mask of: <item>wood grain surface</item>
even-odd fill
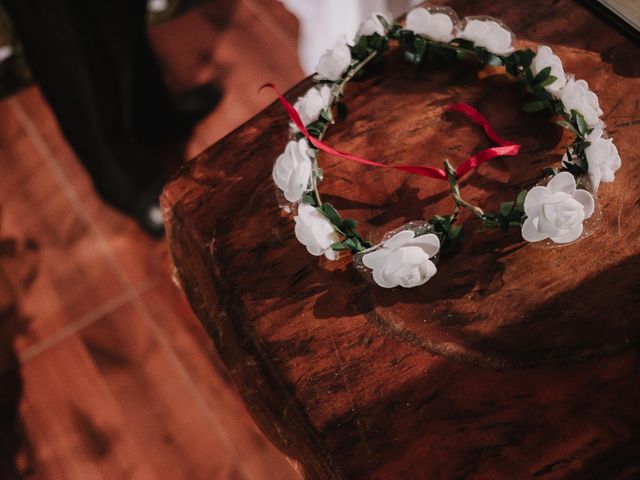
[[[171,249],[184,290],[211,336],[257,423],[280,448],[303,465],[308,478],[506,478],[635,478],[640,475],[640,399],[638,345],[640,338],[640,182],[640,98],[640,57],[638,47],[570,0],[522,1],[441,2],[453,6],[461,16],[482,13],[502,18],[525,44],[550,43],[563,59],[566,70],[587,81],[599,95],[606,123],[624,161],[614,184],[603,184],[598,195],[601,213],[592,226],[596,233],[574,244],[556,248],[525,244],[518,233],[479,232],[473,219],[463,218],[468,240],[455,256],[441,258],[437,276],[421,288],[384,290],[363,281],[348,257],[330,263],[310,256],[294,237],[292,218],[279,210],[269,171],[287,141],[287,117],[276,103],[182,167],[163,195]],[[348,120],[332,127],[325,141],[334,147],[390,163],[437,165],[446,157],[456,164],[488,144],[479,129],[458,116],[445,113],[447,104],[467,101],[487,116],[499,134],[524,146],[520,156],[483,165],[463,182],[462,195],[482,207],[495,208],[541,178],[541,168],[558,163],[568,137],[544,115],[525,115],[520,108],[527,98],[520,86],[495,69],[479,70],[474,64],[427,66],[418,70],[405,65],[399,52],[391,51],[383,71],[347,88]],[[451,211],[445,183],[394,172],[370,169],[322,154],[319,161],[324,170],[323,197],[349,217],[360,221],[365,236],[377,242],[383,233],[409,221]],[[307,80],[287,94],[292,101],[311,85]]]

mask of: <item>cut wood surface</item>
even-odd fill
[[[551,248],[523,243],[519,232],[478,231],[474,218],[463,217],[467,238],[460,252],[440,260],[437,276],[420,288],[384,290],[363,280],[347,256],[334,263],[311,257],[294,237],[292,217],[279,210],[270,169],[287,142],[288,119],[280,104],[275,104],[183,166],[162,195],[171,250],[184,291],[210,335],[256,421],[277,446],[301,464],[309,478],[575,478],[579,479],[630,478],[640,474],[640,395],[637,348],[640,338],[640,162],[640,49],[572,0],[509,3],[504,1],[448,2],[461,16],[482,13],[502,18],[517,34],[522,44],[550,43],[564,61],[565,70],[585,79],[598,94],[608,128],[624,161],[614,184],[602,184],[599,195],[600,212],[591,236],[565,247]],[[463,181],[463,197],[491,210],[541,179],[541,168],[558,164],[568,137],[548,116],[525,114],[520,108],[528,99],[521,86],[496,69],[480,69],[472,64],[428,66],[415,71],[392,49],[383,70],[347,87],[348,119],[331,127],[325,141],[334,147],[391,164],[440,165],[445,157],[457,164],[488,144],[479,128],[445,108],[453,102],[466,102],[481,110],[501,136],[524,145],[519,157],[495,160],[482,166]],[[384,233],[409,221],[451,212],[446,183],[387,170],[373,169],[322,154],[319,161],[325,173],[322,195],[346,216],[358,220],[365,237],[377,242]],[[286,95],[292,101],[312,84],[308,79]]]

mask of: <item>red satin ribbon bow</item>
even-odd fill
[[[310,143],[320,150],[335,156],[351,160],[366,165],[385,168],[390,168],[413,174],[441,180],[448,180],[444,170],[435,167],[402,165],[387,165],[334,149],[309,134],[298,113],[292,105],[286,100],[278,89],[273,84],[269,83],[261,86],[260,91],[267,87],[273,89],[293,122]],[[460,178],[481,164],[493,158],[500,156],[514,156],[518,154],[521,146],[517,144],[501,138],[491,127],[487,119],[474,108],[467,104],[459,103],[448,106],[449,110],[461,112],[473,122],[483,127],[488,138],[500,146],[485,149],[470,157],[463,163],[456,168],[456,177]]]

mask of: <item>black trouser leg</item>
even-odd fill
[[[35,77],[52,108],[66,137],[89,172],[96,188],[106,201],[122,210],[130,212],[140,191],[157,178],[160,167],[144,155],[138,137],[139,128],[149,119],[172,114],[168,96],[146,37],[144,0],[4,0],[10,15],[13,19]]]

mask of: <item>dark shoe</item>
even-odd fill
[[[218,104],[222,97],[221,91],[217,86],[212,83],[206,83],[198,86],[174,97],[173,104],[181,120],[185,123],[189,123],[191,127],[201,120],[213,110]]]

